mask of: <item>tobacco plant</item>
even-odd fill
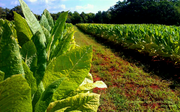
[[[158,56],[171,58],[175,63],[179,63],[180,61],[180,42],[179,27],[175,26],[171,26],[152,24],[126,24],[122,25],[114,24],[77,24],[77,26],[86,32],[96,36],[99,37],[106,39],[114,43],[115,44],[121,44],[122,46],[127,48],[136,50],[140,52],[147,53],[151,56]]]
[[[0,111],[3,112],[46,112],[44,111],[51,112],[57,111],[59,112],[63,111],[67,112],[72,111],[88,111],[92,112],[97,111],[99,104],[99,94],[91,93],[91,89],[96,88],[94,87],[107,88],[103,81],[97,81],[93,84],[93,79],[91,74],[89,73],[92,59],[92,46],[80,47],[77,46],[74,40],[74,36],[73,25],[65,23],[69,12],[63,12],[55,23],[54,22],[50,14],[50,13],[45,9],[39,22],[23,0],[19,0],[25,19],[15,12],[14,13],[14,23],[6,20],[0,20]]]

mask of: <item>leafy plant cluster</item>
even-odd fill
[[[175,26],[169,26],[153,24],[126,24],[122,25],[96,24],[77,24],[77,26],[86,32],[96,36],[104,38],[117,44],[121,44],[126,48],[138,50],[140,52],[144,52],[149,53],[150,56],[157,56],[168,57],[172,59],[172,60],[176,62],[180,62],[180,37],[179,32],[180,28]]]
[[[93,84],[93,79],[91,74],[89,72],[91,66],[92,58],[92,46],[82,47],[77,46],[74,40],[74,30],[72,24],[66,24],[65,22],[68,16],[68,12],[63,12],[55,23],[54,22],[50,14],[46,9],[45,9],[39,22],[23,0],[19,0],[22,8],[25,19],[14,11],[14,22],[6,20],[0,19],[0,112],[16,112],[14,111],[22,112],[52,112],[57,111],[59,112],[64,111],[68,112],[73,111],[88,111],[92,112],[97,111],[99,104],[99,94],[91,93],[91,89],[96,87],[103,88],[107,87],[105,83],[101,81],[97,81]]]

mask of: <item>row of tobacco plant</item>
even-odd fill
[[[169,58],[175,63],[176,63],[180,62],[180,27],[176,26],[169,26],[153,24],[125,24],[121,25],[117,24],[116,25],[112,24],[77,24],[77,26],[83,30],[88,33],[108,40],[115,43],[116,44],[120,44],[125,48],[137,50],[139,52],[143,53],[147,53],[151,56],[158,56],[162,57]]]

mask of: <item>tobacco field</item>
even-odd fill
[[[49,11],[45,9],[39,21],[35,16],[27,5],[23,0],[19,0],[23,13],[24,17],[14,11],[14,20],[10,21],[5,19],[0,19],[0,112],[98,112],[103,112],[156,111],[169,111],[176,112],[180,111],[180,27],[155,24],[105,24],[81,23],[74,25],[70,23],[66,23],[68,16],[68,11],[61,13],[57,20],[54,21]]]
[[[88,38],[84,43],[91,44],[95,45],[93,49],[94,53],[93,63],[91,71],[93,75],[99,80],[103,80],[107,84],[108,88],[106,89],[96,89],[95,91],[102,94],[101,105],[98,111],[179,111],[179,98],[180,88],[179,84],[180,80],[179,65],[179,27],[175,26],[170,26],[151,24],[109,24],[76,24],[80,31],[88,34],[84,35]],[[94,42],[89,41],[92,39],[100,44],[101,42],[102,47]]]

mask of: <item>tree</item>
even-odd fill
[[[96,13],[94,21],[96,23],[103,23],[103,20],[101,11],[98,11],[98,13]]]
[[[53,20],[57,20],[57,14],[53,13],[53,15],[51,12],[51,17],[52,15]]]
[[[89,13],[87,14],[88,18],[88,23],[93,23],[94,22],[95,14],[93,13]]]
[[[101,22],[106,23],[110,23],[111,15],[107,12],[109,11],[103,11],[102,14],[102,19],[103,21]]]
[[[88,22],[88,18],[87,13],[86,15],[83,11],[80,15],[82,18],[84,23],[87,23]]]
[[[179,20],[180,14],[180,8],[178,4],[179,1],[173,1],[175,0],[170,1],[164,0],[127,0],[127,1],[120,2],[122,1],[117,2],[114,6],[109,9],[111,16],[111,23],[121,24],[130,23],[137,23],[135,24],[144,23],[163,24],[172,25],[176,25],[179,23],[180,19]]]
[[[4,8],[0,7],[0,18],[5,19],[7,14],[6,13]]]
[[[83,20],[79,13],[76,11],[75,10],[72,16],[72,19],[71,20],[72,24],[81,23],[83,23]]]

